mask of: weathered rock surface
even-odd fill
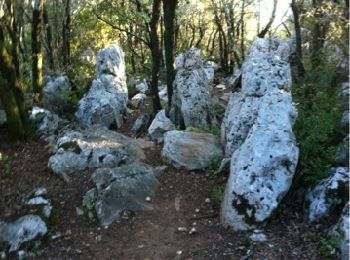
[[[134,124],[131,130],[132,136],[135,137],[139,135],[142,131],[147,129],[148,122],[150,121],[150,117],[148,113],[143,113],[136,119]]]
[[[0,241],[7,242],[10,246],[9,252],[12,252],[18,250],[22,243],[26,242],[31,241],[38,237],[43,236],[47,233],[47,228],[45,223],[39,216],[33,215],[26,215],[11,223],[0,222]]]
[[[135,85],[135,88],[141,93],[146,94],[148,92],[149,88],[149,87],[146,80],[143,81]]]
[[[45,138],[51,136],[49,135],[53,135],[58,128],[59,126],[59,117],[55,114],[45,109],[37,107],[33,107],[33,108],[30,115],[30,119],[35,125],[37,129],[37,132],[41,138]]]
[[[289,49],[289,44],[276,38],[270,40],[258,39],[253,45],[249,55],[242,68],[242,91],[232,94],[224,118],[221,131],[222,141],[225,145],[225,156],[231,159],[230,175],[221,208],[221,221],[226,226],[230,226],[236,230],[242,230],[253,229],[256,225],[264,223],[271,215],[289,189],[293,178],[298,159],[299,152],[292,129],[296,116],[296,111],[293,105],[290,91],[291,83],[290,67],[288,63]]]
[[[175,63],[176,63],[177,72],[174,83],[173,104],[177,109],[172,109],[171,115],[175,119],[172,121],[176,122],[180,121],[180,117],[182,117],[186,127],[204,127],[211,123],[212,117],[212,93],[210,84],[205,73],[202,60],[199,49],[190,49],[188,52],[180,54],[176,59]]]
[[[151,124],[148,129],[148,135],[150,136],[151,140],[155,141],[158,143],[162,143],[163,141],[163,136],[165,132],[170,131],[175,129],[175,126],[171,121],[165,114],[165,110],[161,110],[161,111],[157,113]]]
[[[119,128],[123,123],[123,117],[126,111],[128,96],[128,92],[126,82],[124,56],[124,54],[118,45],[111,45],[110,46],[100,51],[97,57],[97,79],[93,81],[91,88],[85,97],[80,100],[78,110],[75,115],[80,122],[87,125],[100,125],[108,127],[114,125]]]
[[[0,112],[0,126],[6,123],[7,121],[7,117],[5,111],[1,109]]]
[[[44,101],[44,107],[49,110],[53,112],[58,113],[64,112],[70,109],[72,105],[69,101],[69,98],[71,94],[71,86],[69,82],[69,80],[67,76],[61,76],[59,77],[50,79],[45,85],[43,89]]]
[[[140,93],[136,94],[133,98],[132,96],[131,102],[134,108],[138,108],[142,105],[143,105],[145,101],[147,96],[145,95],[147,94]]]
[[[97,127],[91,127],[91,128],[79,131],[67,131],[58,139],[57,146],[57,151],[49,160],[48,167],[55,173],[60,175],[67,180],[69,180],[69,175],[91,168],[114,167],[127,163],[144,159],[144,154],[138,143],[132,139],[112,131]]]
[[[336,168],[332,168],[330,174],[328,178],[324,179],[311,190],[308,193],[306,197],[307,209],[307,220],[310,222],[315,222],[319,220],[324,217],[328,216],[336,207],[343,206],[349,199],[349,169],[346,167],[340,167]]]
[[[200,133],[180,131],[175,130],[164,133],[164,146],[162,152],[163,158],[173,164],[175,167],[180,168],[182,167],[189,170],[202,169],[207,168],[210,164],[214,158],[222,157],[223,153],[221,145],[218,139],[214,135],[207,133]]]
[[[97,169],[92,177],[96,187],[88,192],[84,198],[83,204],[89,211],[94,210],[102,226],[107,226],[119,218],[122,212],[126,210],[130,210],[135,212],[147,210],[152,210],[152,205],[145,198],[152,196],[158,184],[158,182],[152,169],[145,165],[144,165],[134,163],[132,164],[114,168],[105,168]]]
[[[338,222],[333,228],[331,231],[331,235],[336,238],[339,243],[339,247],[341,255],[341,260],[348,260],[349,258],[349,244],[350,246],[349,239],[349,229],[350,223],[349,213],[350,207],[348,202],[345,206]]]

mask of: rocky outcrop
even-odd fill
[[[174,83],[174,90],[172,103],[175,108],[170,111],[174,122],[180,122],[182,117],[183,119],[185,127],[204,127],[211,123],[212,117],[212,92],[210,83],[206,75],[199,49],[190,49],[188,52],[180,54],[175,60],[177,72]]]
[[[32,241],[38,237],[43,236],[47,233],[47,228],[45,223],[39,216],[33,215],[26,215],[11,223],[0,222],[0,241],[7,242],[10,246],[9,253],[18,250],[21,245],[25,242]]]
[[[264,223],[271,215],[289,189],[291,185],[298,159],[298,150],[292,129],[296,116],[296,111],[293,105],[290,91],[291,85],[291,79],[290,66],[288,62],[289,50],[289,44],[273,37],[271,40],[259,39],[253,44],[249,55],[242,68],[242,86],[240,91],[232,94],[224,118],[221,131],[222,141],[225,145],[225,156],[231,159],[230,174],[221,208],[221,221],[226,226],[230,226],[236,230],[242,230],[253,229],[256,225]]]
[[[120,47],[116,45],[110,45],[110,46],[100,51],[97,56],[97,79],[93,81],[91,88],[85,97],[80,100],[78,109],[75,115],[80,122],[87,125],[100,125],[108,127],[114,125],[119,128],[123,125],[123,117],[125,113],[128,99],[128,92],[126,82],[124,54]]]
[[[223,153],[221,145],[218,139],[214,135],[207,133],[200,133],[180,131],[175,130],[164,133],[164,146],[162,150],[162,155],[165,160],[169,162],[173,165],[178,168],[184,168],[188,170],[203,169],[208,167],[214,159],[222,157]]]
[[[71,97],[71,86],[69,80],[67,76],[61,76],[59,77],[50,79],[45,85],[43,89],[44,101],[44,107],[49,110],[56,113],[60,113],[65,112],[72,108],[72,104],[69,100]]]
[[[306,197],[307,209],[307,220],[310,222],[315,222],[327,216],[336,208],[344,205],[349,199],[349,169],[345,167],[339,167],[337,168],[332,168],[329,177],[324,179],[312,189],[308,192]]]
[[[134,124],[131,130],[132,135],[133,137],[137,137],[140,134],[145,130],[147,129],[148,124],[150,120],[150,117],[148,113],[143,113],[136,119]]]
[[[139,160],[144,159],[144,154],[138,143],[132,139],[112,131],[97,127],[92,127],[88,129],[73,131],[67,131],[58,139],[57,146],[57,151],[49,160],[48,166],[54,173],[58,174],[68,181],[71,174],[91,168],[114,167]]]
[[[171,121],[165,114],[165,110],[161,110],[161,111],[157,113],[151,124],[148,129],[148,134],[151,139],[152,140],[157,142],[158,143],[162,143],[163,141],[163,136],[165,132],[170,131],[175,129],[175,126]]]
[[[338,222],[332,229],[331,231],[331,235],[339,242],[339,247],[341,256],[340,259],[343,260],[348,260],[349,258],[349,244],[350,246],[349,239],[349,231],[350,223],[349,213],[350,207],[349,202],[348,202],[343,209],[342,213]]]
[[[102,226],[107,226],[120,217],[123,211],[128,210],[135,212],[153,209],[152,206],[147,198],[153,195],[158,183],[158,182],[152,169],[147,166],[133,163],[132,164],[114,168],[102,168],[95,171],[92,177],[96,187],[88,191],[84,198],[83,204],[89,211],[93,211],[96,215],[99,221]]]
[[[146,94],[148,92],[149,88],[149,87],[146,80],[142,80],[144,81],[138,83],[138,84],[135,85],[135,88],[141,93]]]
[[[131,103],[134,108],[138,108],[142,105],[143,105],[147,97],[146,94],[140,93],[136,94],[136,95],[132,97],[131,102]]]

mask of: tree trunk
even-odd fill
[[[63,54],[63,65],[66,70],[67,68],[70,63],[70,25],[71,21],[70,12],[70,0],[65,0],[65,14],[62,29],[62,36],[63,46],[62,50]]]
[[[166,80],[167,84],[168,102],[168,111],[171,107],[172,98],[173,94],[173,82],[175,77],[174,60],[174,56],[175,34],[175,18],[176,12],[177,0],[163,0],[164,22],[165,29],[164,34],[165,59],[166,67]]]
[[[259,39],[260,38],[264,38],[266,34],[269,30],[271,26],[274,21],[276,14],[277,4],[277,0],[274,0],[273,5],[273,9],[271,17],[269,21],[262,31],[258,34]]]
[[[245,25],[244,21],[245,11],[245,0],[242,1],[241,11],[240,32],[240,45],[242,61],[244,61],[245,57],[245,46],[244,37]]]
[[[151,90],[151,95],[153,103],[153,111],[155,115],[161,108],[161,104],[158,92],[158,83],[160,66],[161,56],[159,45],[159,41],[158,37],[157,30],[160,14],[160,8],[161,0],[153,0],[152,13],[150,24],[150,35],[151,45],[152,67]]]
[[[305,73],[305,70],[302,61],[302,55],[301,36],[301,30],[299,18],[299,7],[296,2],[296,0],[292,0],[291,4],[291,8],[293,13],[294,18],[294,22],[296,41],[296,60],[297,64],[298,72],[299,77],[304,77]]]
[[[43,6],[43,0],[35,0],[34,5],[33,13],[32,28],[32,75],[33,91],[36,96],[37,94],[37,102],[42,103],[43,99],[42,86],[43,82],[42,81],[42,61],[43,63],[42,56],[40,36],[42,27],[41,23]]]
[[[55,65],[53,53],[52,42],[52,30],[51,26],[49,22],[47,10],[46,5],[46,3],[43,3],[43,20],[45,27],[45,35],[46,39],[47,49],[46,51],[48,56],[50,70],[51,69],[54,73],[55,69]]]
[[[20,84],[16,75],[16,71],[11,61],[10,55],[8,53],[4,45],[4,36],[2,28],[0,26],[0,98],[5,110],[6,114],[10,133],[17,137],[22,137],[24,134],[24,125],[26,121],[26,114],[24,110],[23,102],[23,98]]]

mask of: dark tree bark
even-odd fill
[[[240,26],[240,43],[241,55],[243,61],[245,58],[245,44],[244,40],[245,26],[244,20],[245,12],[245,0],[242,1],[241,9]],[[239,33],[236,34],[239,35]]]
[[[165,29],[164,34],[165,61],[166,67],[166,80],[167,84],[168,102],[168,108],[170,111],[173,92],[173,82],[175,77],[174,60],[175,33],[175,18],[176,12],[177,0],[163,0],[164,24]]]
[[[32,23],[32,71],[33,91],[36,96],[37,94],[38,102],[42,103],[43,96],[42,89],[42,61],[41,40],[40,38],[42,26],[41,20],[42,22],[43,0],[35,0],[34,5]]]
[[[14,65],[16,71],[17,77],[20,77],[20,64],[19,60],[20,54],[19,41],[18,24],[16,12],[14,4],[14,0],[6,0],[7,10],[8,8],[10,20],[10,25],[8,30],[9,32],[12,44],[11,45],[11,49],[12,61]],[[18,9],[17,12],[18,14]]]
[[[43,3],[43,20],[45,28],[46,48],[47,46],[46,51],[48,58],[49,62],[49,66],[52,71],[55,71],[55,63],[53,54],[52,41],[52,30],[51,26],[49,22],[47,10],[46,5],[46,3]]]
[[[65,12],[64,19],[62,27],[62,38],[63,44],[62,48],[63,60],[63,65],[66,70],[67,68],[70,63],[70,26],[71,22],[70,9],[70,0],[65,0],[64,6],[65,10]]]
[[[274,0],[273,5],[273,9],[272,14],[269,21],[262,31],[260,33],[259,31],[258,37],[260,38],[264,38],[266,34],[269,30],[270,29],[272,24],[274,21],[276,15],[277,3],[279,1],[275,0]]]
[[[302,61],[303,54],[302,56],[301,35],[301,30],[299,18],[299,7],[295,0],[292,0],[291,4],[291,8],[293,13],[294,19],[294,24],[296,40],[296,60],[298,71],[299,78],[300,77],[304,77],[305,73],[305,70]]]
[[[8,52],[5,47],[4,40],[4,35],[3,30],[0,25],[0,98],[4,108],[7,117],[8,125],[10,133],[17,137],[23,137],[24,133],[24,127],[26,120],[26,114],[24,110],[23,101],[23,97],[21,89],[21,85],[18,78],[17,79],[16,71],[12,63],[11,58]]]
[[[159,45],[159,40],[158,36],[157,31],[160,15],[160,10],[161,0],[153,0],[152,11],[152,15],[150,23],[150,34],[151,46],[152,66],[151,89],[151,95],[153,103],[153,112],[156,113],[161,109],[161,105],[159,96],[158,91],[158,83],[160,67],[161,55]]]

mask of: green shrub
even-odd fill
[[[300,150],[298,173],[302,175],[302,184],[307,186],[312,185],[326,176],[329,167],[336,163],[336,150],[342,136],[340,130],[339,124],[342,112],[340,107],[339,96],[339,82],[337,82],[337,69],[331,65],[324,65],[308,73],[303,83],[293,86],[293,96],[294,100],[297,104],[298,114],[294,129]]]
[[[319,246],[320,254],[321,256],[326,258],[327,259],[339,259],[339,241],[335,238],[332,238],[328,239],[322,239],[320,243],[320,248]]]
[[[217,185],[213,186],[210,192],[211,196],[211,201],[212,199],[213,203],[221,203],[222,200],[224,196],[225,189],[225,185]]]

